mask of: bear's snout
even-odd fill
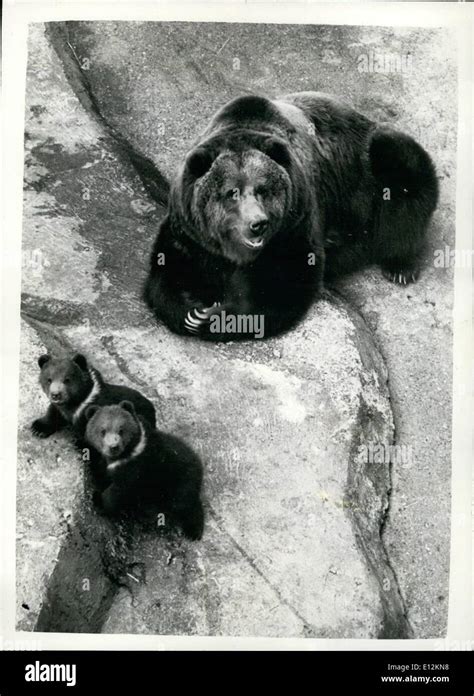
[[[116,455],[120,453],[122,448],[122,443],[121,439],[119,435],[115,433],[106,433],[103,444],[105,453],[110,456]]]
[[[67,394],[63,384],[60,382],[53,382],[50,386],[49,392],[49,396],[50,400],[54,403],[60,403],[67,399]]]
[[[268,219],[264,208],[254,195],[249,193],[244,192],[240,199],[240,212],[243,223],[247,226],[249,231],[256,233],[259,228],[262,230],[268,223]]]
[[[243,231],[242,237],[243,244],[248,248],[256,250],[262,248],[266,241],[266,235],[269,224],[268,218],[264,215],[258,215],[248,221]]]
[[[261,218],[251,222],[250,223],[249,227],[251,235],[257,236],[261,236],[265,231],[268,226],[268,220],[265,216]]]

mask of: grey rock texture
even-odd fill
[[[452,242],[453,129],[442,131],[454,116],[438,85],[452,86],[453,62],[443,64],[431,42],[444,40],[439,32],[263,26],[259,30],[247,25],[209,25],[198,40],[193,27],[178,25],[160,29],[144,23],[71,23],[66,27],[32,27],[28,73],[24,232],[22,398],[19,461],[19,625],[29,629],[192,634],[339,637],[410,636],[403,600],[416,637],[442,635],[445,629],[449,551],[450,325],[451,278],[429,267],[418,286],[394,289],[371,270],[343,282],[336,289],[358,307],[377,338],[378,349],[361,317],[340,296],[328,294],[293,333],[262,343],[210,345],[177,337],[152,322],[139,298],[149,251],[163,209],[148,194],[106,126],[110,122],[169,176],[207,119],[228,98],[246,91],[281,92],[315,88],[340,94],[364,111],[405,127],[432,151],[444,178],[442,202],[433,226],[433,246]],[[207,527],[202,541],[193,544],[149,530],[114,529],[91,509],[88,483],[78,454],[72,450],[65,435],[44,442],[32,439],[26,426],[41,408],[35,359],[39,348],[55,349],[59,342],[87,352],[109,380],[136,386],[156,402],[162,428],[179,434],[200,451],[206,463],[205,492]],[[418,97],[415,83],[400,75],[369,75],[357,72],[357,55],[375,46],[402,51],[411,46],[428,89]],[[360,447],[372,442],[393,443],[393,408],[397,442],[411,447],[412,458],[401,465],[369,464],[360,457]],[[37,480],[40,484],[34,520],[27,485]],[[73,510],[73,522],[60,534],[64,510]],[[40,543],[47,553],[30,554],[31,541]],[[76,586],[91,577],[92,594]],[[387,373],[379,347],[389,366],[391,406],[387,386]],[[54,468],[56,455],[67,462]]]
[[[38,355],[46,351],[36,331],[23,323],[20,368],[20,432],[18,451],[17,482],[17,528],[16,532],[17,568],[17,625],[19,630],[32,630],[35,626],[43,602],[45,589],[54,570],[61,546],[74,519],[77,501],[75,493],[80,488],[82,471],[76,454],[68,444],[66,437],[61,434],[50,439],[46,454],[44,443],[28,434],[28,426],[44,406],[38,386],[37,373],[34,367]]]
[[[184,543],[172,554],[155,532],[146,535],[133,560],[146,568],[146,581],[132,601],[127,590],[114,605],[104,629],[111,632],[196,633],[207,635],[243,635],[343,637],[380,635],[399,614],[379,592],[385,576],[394,581],[378,539],[358,528],[371,518],[377,531],[387,503],[388,469],[385,465],[373,472],[376,491],[364,480],[356,479],[358,445],[367,439],[391,443],[392,427],[384,368],[368,334],[354,323],[342,306],[322,301],[303,327],[283,338],[260,345],[211,346],[174,337],[155,327],[116,330],[101,340],[67,329],[68,339],[104,364],[119,357],[137,384],[156,385],[164,427],[176,432],[198,448],[206,464],[205,478],[207,530],[200,544]],[[356,539],[361,533],[381,565],[372,572]],[[369,420],[369,432],[360,432],[365,418]],[[336,345],[328,355],[327,347],[333,340]]]

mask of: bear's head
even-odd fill
[[[210,142],[200,145],[189,154],[186,160],[178,189],[183,220],[190,221],[187,229],[190,236],[212,253],[218,254],[239,265],[253,262],[275,235],[285,226],[294,202],[294,188],[291,175],[291,155],[285,142],[280,138],[266,135],[247,145],[224,142],[220,147]]]
[[[87,408],[85,413],[87,421],[86,432],[86,440],[100,453],[108,460],[118,459],[131,450],[140,439],[141,429],[133,404],[128,401],[123,401],[116,405],[98,406],[93,404]]]
[[[40,385],[51,403],[68,407],[81,402],[87,395],[91,388],[91,379],[86,358],[81,354],[76,354],[71,357],[55,357],[45,354],[38,357],[38,364],[41,370],[40,375]]]

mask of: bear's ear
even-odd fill
[[[101,408],[97,405],[91,405],[86,409],[85,413],[85,417],[87,421],[91,420],[91,419],[100,409]]]
[[[87,360],[84,355],[80,354],[76,354],[72,357],[72,361],[83,371],[87,371],[88,367]]]
[[[38,359],[38,364],[41,369],[51,358],[51,356],[47,354],[42,354]]]
[[[211,167],[214,159],[208,149],[200,147],[193,151],[187,156],[186,163],[186,168],[192,177],[199,178],[203,176]]]
[[[124,410],[125,410],[134,416],[136,415],[134,406],[132,402],[125,400],[127,401],[124,401],[120,402],[119,406]]]
[[[284,141],[274,137],[270,137],[262,144],[262,151],[278,164],[286,168],[291,164],[291,156],[288,148]]]

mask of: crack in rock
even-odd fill
[[[67,22],[51,22],[46,25],[46,35],[62,63],[65,75],[73,90],[84,108],[104,129],[108,135],[112,137],[121,155],[131,162],[139,175],[146,189],[154,200],[163,206],[167,205],[169,193],[169,183],[152,160],[142,154],[116,129],[103,116],[97,99],[93,93],[85,72],[82,68],[71,41]]]
[[[353,523],[356,538],[366,560],[378,584],[383,611],[383,625],[378,638],[408,638],[413,637],[396,576],[389,561],[382,539],[383,522],[389,506],[390,472],[384,465],[371,463],[360,456],[360,444],[374,441],[372,424],[373,410],[361,399],[359,415],[362,429],[354,436],[349,467],[346,493],[348,502],[348,511]],[[380,507],[380,497],[382,502]]]
[[[137,387],[141,389],[149,396],[153,395],[156,406],[161,410],[161,402],[162,400],[157,389],[150,386],[146,381],[141,379],[131,371],[125,359],[120,354],[115,345],[114,338],[113,336],[101,336],[101,342],[107,352],[115,361],[117,366],[121,373]]]
[[[318,633],[315,627],[310,624],[287,599],[283,596],[281,592],[275,584],[271,582],[255,561],[226,528],[222,519],[208,503],[208,507],[220,531],[226,535],[239,553],[256,573],[275,594],[281,604],[285,606],[302,624],[305,637],[318,637]]]
[[[370,434],[371,426],[371,409],[361,399],[360,408],[360,420],[366,432],[365,437],[362,432],[355,435],[352,450],[348,473],[347,496],[350,501],[349,508],[358,543],[366,560],[378,583],[384,614],[383,626],[379,638],[412,638],[413,634],[403,596],[397,576],[384,543],[383,535],[390,511],[392,487],[392,463],[390,462],[384,478],[382,465],[365,462],[361,465],[358,461],[358,447],[360,443],[374,441],[374,436]],[[393,421],[393,432],[391,445],[397,445],[397,428],[398,412],[394,408],[391,394],[389,377],[385,359],[380,345],[362,313],[349,302],[346,297],[335,288],[331,288],[331,294],[326,298],[344,308],[362,332],[369,336],[376,348],[387,374],[387,390]],[[372,483],[385,487],[383,508],[379,511],[379,518],[376,529],[372,520],[367,515],[364,506],[373,495]],[[375,467],[381,468],[379,473]],[[384,480],[380,481],[381,475]]]
[[[391,465],[371,463],[360,457],[360,445],[377,440],[374,424],[375,413],[371,405],[367,404],[361,395],[358,420],[361,424],[360,431],[354,434],[348,470],[347,489],[347,509],[354,527],[356,539],[366,561],[378,584],[384,614],[382,627],[379,638],[413,638],[413,631],[409,622],[400,586],[383,541],[383,533],[390,507],[390,496],[392,488]],[[331,287],[331,293],[326,293],[326,299],[345,311],[356,326],[360,334],[367,337],[375,347],[386,375],[386,384],[390,407],[393,416],[392,400],[389,387],[388,370],[381,350],[363,315],[354,307],[335,289]],[[394,423],[391,441],[392,446],[396,441],[396,428]],[[368,355],[360,349],[362,360],[367,363]],[[379,494],[382,500],[382,508],[377,508]],[[359,349],[362,345],[362,341],[358,341]],[[372,364],[365,364],[369,369]]]
[[[66,300],[62,300],[55,298],[45,298],[27,293],[22,293],[21,300],[21,311],[22,315],[26,320],[30,319],[52,325],[66,325],[83,321],[87,313],[87,307],[82,304],[77,304]]]

